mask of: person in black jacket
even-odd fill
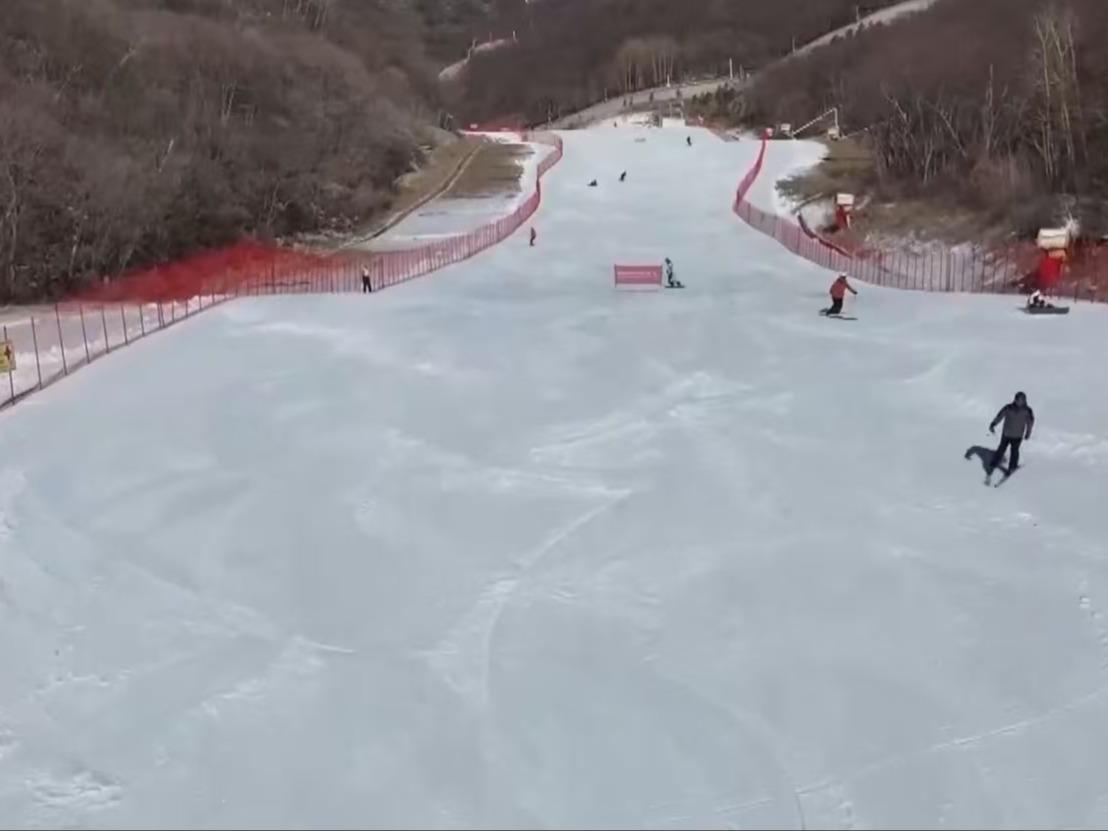
[[[1028,405],[1025,393],[1017,391],[1013,401],[1002,408],[989,426],[990,432],[995,433],[996,426],[1003,422],[1001,442],[992,459],[988,472],[989,477],[1003,461],[1005,452],[1010,448],[1010,460],[1008,475],[1015,472],[1019,466],[1021,445],[1024,440],[1030,438],[1034,424],[1034,412]]]

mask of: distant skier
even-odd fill
[[[529,239],[529,243],[530,247],[534,247],[536,242],[537,236],[536,229],[532,226],[530,229]]]
[[[1006,476],[1018,470],[1020,458],[1020,448],[1023,440],[1030,439],[1035,420],[1033,410],[1028,406],[1025,392],[1017,392],[1012,402],[1004,406],[989,425],[990,433],[995,433],[996,426],[1003,421],[1002,436],[1000,444],[989,465],[986,481],[988,484],[994,471],[1003,461],[1005,453],[1010,447],[1010,462]]]
[[[687,146],[691,147],[692,143],[691,136],[687,136],[686,140]]]
[[[665,273],[666,283],[668,288],[684,288],[683,283],[675,279],[675,273],[673,263],[667,256],[664,261],[665,267]]]
[[[594,179],[589,182],[588,187],[597,187],[598,183],[596,179]]]
[[[363,266],[361,273],[362,293],[373,293],[372,285],[370,273],[368,266]]]
[[[855,295],[859,294],[855,290],[849,283],[845,274],[840,274],[830,288],[830,294],[832,302],[831,306],[827,309],[821,310],[821,314],[827,316],[835,316],[841,314],[843,308],[843,304],[846,292],[848,291]]]
[[[620,183],[625,182],[627,174],[627,172],[623,171],[620,176],[619,179]]]

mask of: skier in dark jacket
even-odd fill
[[[372,293],[373,289],[369,268],[367,266],[363,266],[361,274],[362,289],[362,293]]]
[[[990,463],[989,477],[1003,461],[1005,451],[1010,448],[1010,460],[1008,475],[1015,472],[1019,465],[1021,443],[1030,438],[1034,424],[1034,412],[1028,405],[1025,393],[1017,391],[1013,401],[1002,408],[988,427],[993,434],[998,424],[1003,423],[1001,442]]]
[[[620,176],[619,179],[620,182],[625,182],[627,174],[627,172],[623,171]]]

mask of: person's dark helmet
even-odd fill
[[[1015,395],[1014,399],[1016,403],[1021,404],[1026,404],[1027,400],[1027,397],[1025,393],[1019,390]]]

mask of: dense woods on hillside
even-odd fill
[[[3,0],[0,18],[0,301],[57,295],[86,280],[233,240],[246,233],[279,235],[351,222],[382,206],[397,175],[410,168],[435,114],[435,68],[424,58],[418,10],[393,2],[332,2],[328,0]]]
[[[515,30],[518,42],[514,46],[474,57],[464,81],[459,107],[468,121],[514,114],[534,123],[582,108],[606,96],[654,85],[666,71],[675,78],[727,72],[729,58],[737,66],[756,67],[789,51],[794,43],[803,43],[856,19],[856,15],[892,4],[893,0],[774,0],[770,3],[733,0],[544,0],[528,4],[504,0],[497,13],[501,30]]]
[[[1073,210],[1093,233],[1108,233],[1103,198],[1108,189],[1108,8],[1103,0],[943,0],[929,12],[837,42],[763,76],[747,97],[730,102],[734,116],[752,124],[801,123],[836,105],[847,130],[864,130],[876,157],[881,187],[887,194],[941,194],[993,213],[997,220],[1016,223],[1026,233]]]

